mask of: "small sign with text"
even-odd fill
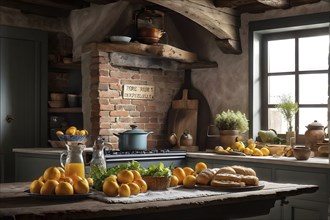
[[[126,84],[125,86],[124,84],[123,98],[126,99],[141,99],[152,100],[154,96],[154,86],[144,85],[134,85]]]

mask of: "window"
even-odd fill
[[[264,123],[268,129],[273,129],[281,134],[285,134],[288,129],[287,122],[281,114],[275,107],[282,95],[289,96],[299,105],[299,110],[292,125],[297,134],[302,135],[306,132],[306,125],[316,120],[324,125],[327,125],[328,117],[328,90],[329,28],[320,28],[318,29],[313,29],[293,31],[287,31],[279,33],[263,34],[261,42],[261,70],[260,74],[261,80],[261,106],[264,118]]]

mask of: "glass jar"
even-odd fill
[[[90,175],[93,179],[100,175],[104,174],[106,171],[106,163],[104,153],[104,148],[105,146],[104,139],[100,137],[98,137],[94,144],[92,158],[90,162]]]
[[[72,179],[76,179],[76,175],[82,178],[85,178],[85,169],[83,155],[82,155],[84,150],[86,146],[84,144],[78,143],[79,144],[73,143],[69,143],[71,144],[66,144],[67,150],[67,151],[62,153],[60,157],[60,161],[61,165],[65,170],[65,176],[71,177]],[[65,163],[63,163],[64,161],[64,156],[66,156]]]

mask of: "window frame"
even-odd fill
[[[293,97],[295,101],[299,103],[299,107],[309,108],[310,107],[327,107],[327,104],[300,104],[299,101],[299,76],[306,74],[315,74],[320,73],[324,74],[328,73],[328,70],[309,70],[303,71],[299,70],[299,38],[325,35],[329,35],[329,31],[326,27],[324,28],[320,28],[303,30],[282,32],[266,34],[262,36],[261,43],[261,79],[262,93],[261,98],[262,114],[262,118],[261,120],[262,126],[268,129],[268,111],[269,108],[275,108],[275,104],[268,104],[268,76],[288,76],[290,75],[295,77],[295,97]],[[295,67],[294,71],[284,72],[268,73],[268,42],[274,40],[282,40],[284,39],[294,39],[295,43]],[[295,124],[294,130],[296,133],[297,143],[303,143],[303,135],[299,134],[300,129],[304,129],[299,127],[299,111],[294,118]]]
[[[329,21],[330,12],[319,13],[287,17],[267,20],[253,21],[249,23],[249,50],[248,54],[249,64],[249,119],[250,117],[249,125],[250,127],[248,135],[255,138],[258,134],[258,130],[262,130],[267,129],[268,125],[268,119],[266,120],[263,117],[265,110],[262,109],[262,100],[261,96],[263,87],[262,88],[261,74],[262,70],[261,59],[261,42],[264,35],[272,33],[296,31],[320,28],[327,28],[330,34]],[[305,141],[301,139],[296,141],[298,143],[302,143]],[[328,79],[330,82],[329,72],[328,68]],[[329,120],[329,111],[328,109],[328,122]],[[264,125],[265,121],[267,126]],[[329,89],[328,94],[329,96]]]

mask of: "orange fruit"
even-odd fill
[[[59,170],[61,174],[61,178],[65,177],[65,172],[64,168],[60,167],[57,167],[58,171]]]
[[[198,162],[195,166],[195,172],[198,173],[199,173],[204,170],[207,169],[207,165],[203,162]]]
[[[117,179],[119,183],[129,183],[134,181],[134,174],[129,170],[122,170],[120,171],[119,171],[117,175]]]
[[[178,185],[182,185],[183,181],[183,179],[184,179],[186,175],[184,171],[181,167],[177,167],[173,169],[172,174],[177,177],[179,181],[178,184]]]
[[[40,194],[40,190],[41,188],[44,184],[44,182],[38,179],[38,180],[31,181],[33,182],[30,184],[30,193]]]
[[[253,153],[253,149],[252,149],[248,147],[244,149],[244,153],[247,155],[252,155]]]
[[[85,194],[89,192],[89,185],[87,179],[84,178],[76,182],[75,181],[73,185],[74,193],[79,194]]]
[[[56,167],[51,167],[47,168],[44,172],[43,177],[45,181],[50,180],[57,180],[58,182],[59,178],[60,180],[61,174],[60,170]]]
[[[68,135],[75,135],[77,131],[77,128],[74,126],[69,127],[67,130],[66,128],[65,134]]]
[[[196,177],[193,175],[189,175],[185,177],[183,181],[183,186],[189,188],[193,188],[191,187],[195,186],[196,182]]]
[[[93,179],[90,177],[88,177],[86,178],[90,187],[92,187],[94,183]]]
[[[140,188],[140,192],[143,193],[147,192],[148,187],[146,182],[142,179],[138,179],[140,180],[135,180],[134,183],[138,184]]]
[[[106,179],[103,184],[102,189],[105,194],[106,195],[110,197],[114,197],[118,195],[118,192],[119,186],[117,182],[118,181],[114,181],[110,179]]]
[[[43,185],[40,190],[40,194],[45,195],[54,195],[55,193],[55,189],[58,184],[59,184],[58,181],[54,180],[47,180]]]
[[[140,192],[140,186],[137,184],[133,182],[134,183],[130,183],[126,184],[128,185],[130,189],[131,195],[138,195]]]
[[[129,197],[131,194],[130,187],[128,186],[129,185],[124,183],[120,185],[118,191],[120,197]]]
[[[185,173],[186,177],[188,175],[190,175],[195,172],[194,171],[191,167],[184,167],[183,169]]]
[[[73,180],[73,184],[77,182],[82,180],[83,178],[77,175],[72,175],[69,177]]]
[[[111,175],[107,177],[107,179],[106,177],[104,181],[109,180],[117,182],[117,176],[115,175]]]
[[[270,155],[270,151],[267,147],[263,147],[259,150],[263,153],[263,156],[269,156]]]
[[[257,148],[256,148],[254,149],[253,150],[253,154],[251,155],[256,156],[263,156],[263,154],[261,150]]]
[[[58,195],[72,195],[74,194],[74,190],[72,185],[68,182],[61,182],[56,186],[55,190],[55,194]]]
[[[39,177],[38,180],[43,181],[41,182],[45,182],[43,175]]]
[[[134,176],[134,180],[141,179],[142,179],[141,174],[136,170],[131,170],[131,172],[132,172]]]
[[[170,187],[173,187],[178,185],[179,181],[179,179],[174,175],[172,175],[171,178],[170,183]]]
[[[61,177],[59,180],[59,182],[67,182],[72,185],[73,185],[73,181],[72,178],[68,177]]]

